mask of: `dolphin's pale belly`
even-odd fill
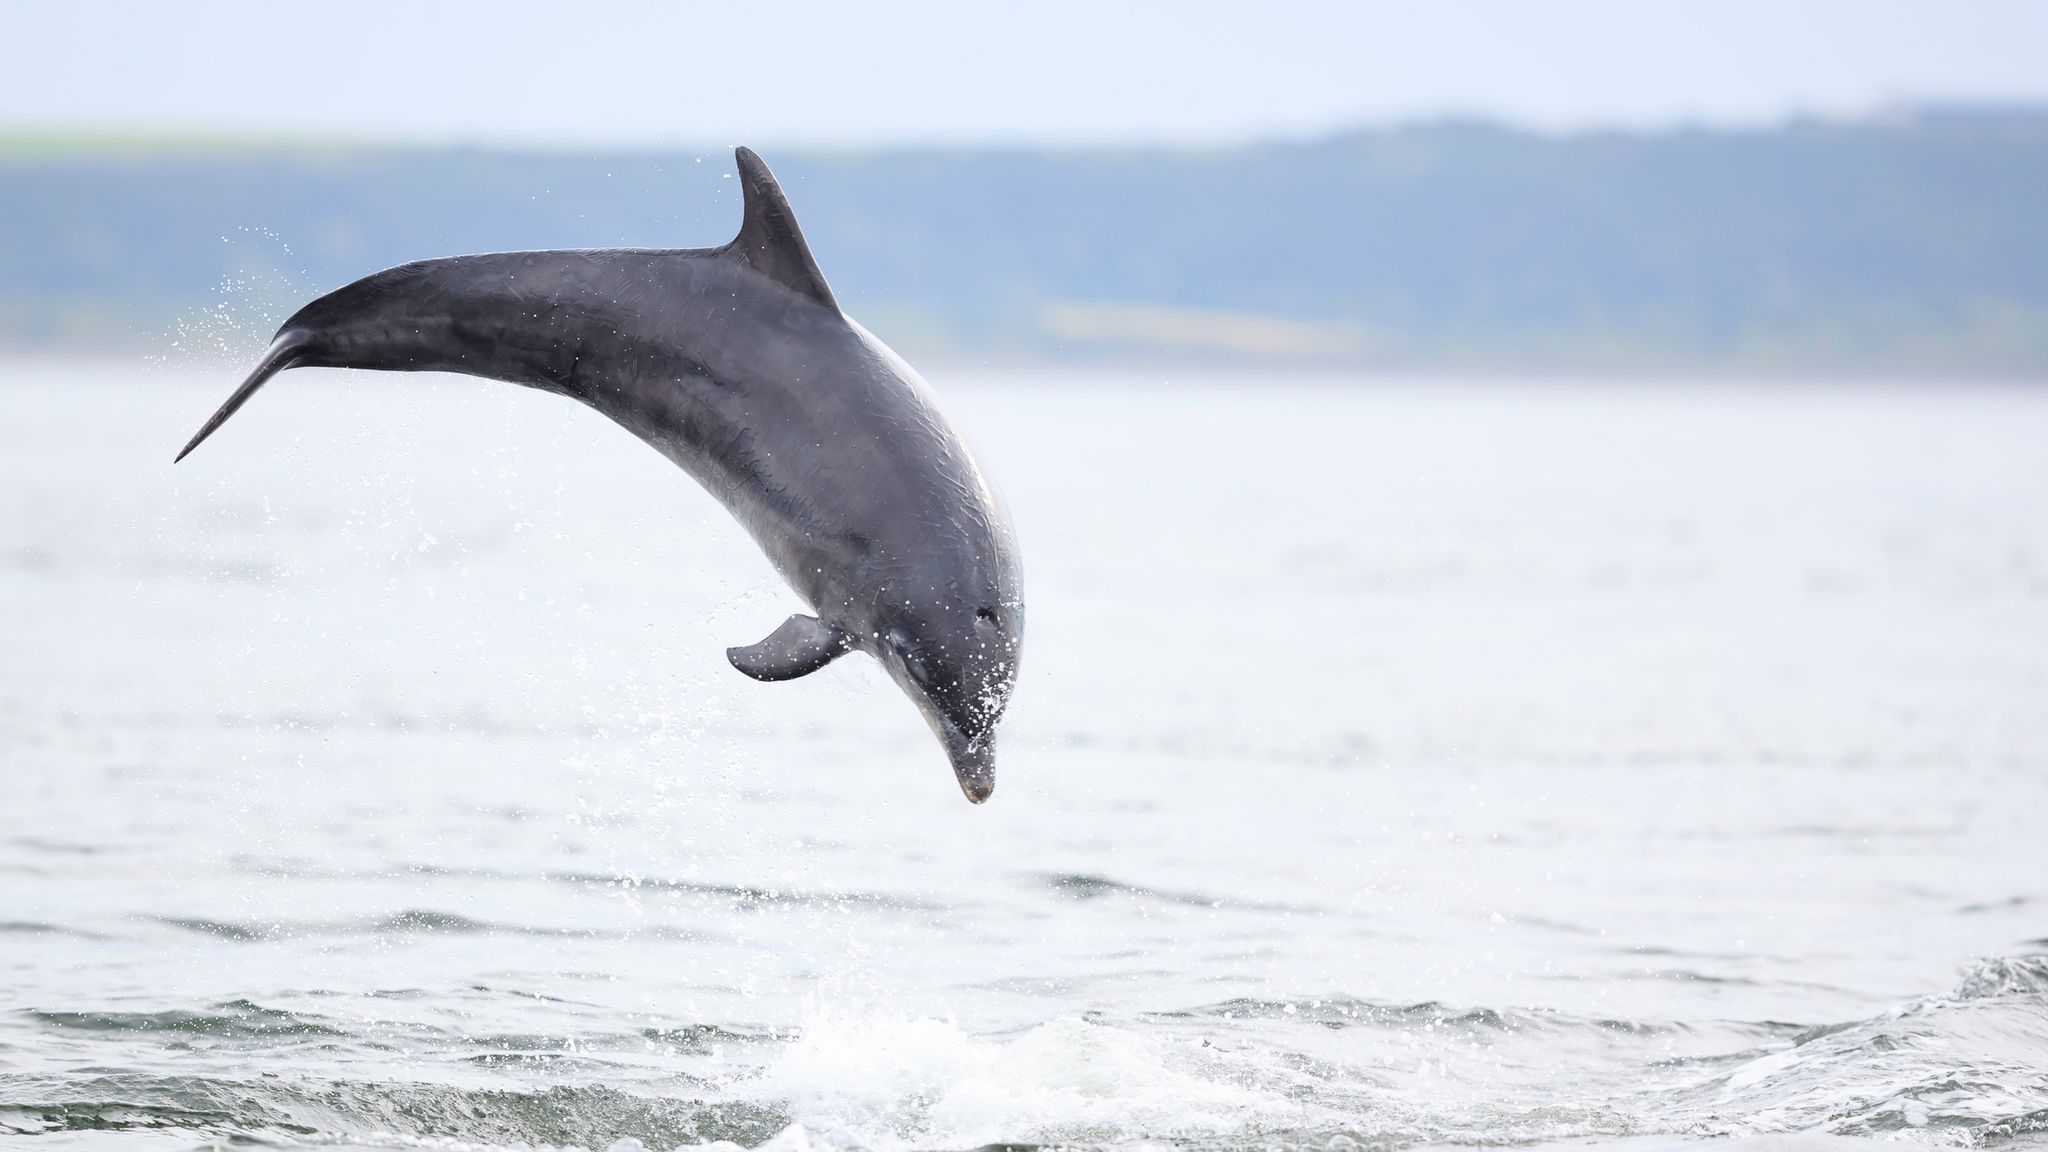
[[[711,492],[753,539],[784,581],[816,612],[829,613],[842,606],[843,595],[834,595],[834,585],[845,581],[833,579],[850,553],[849,537],[859,538],[857,531],[833,523],[824,511],[811,504],[772,498],[762,476],[739,461],[688,447],[673,440],[662,440],[654,446]]]

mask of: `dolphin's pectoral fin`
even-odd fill
[[[798,678],[820,669],[853,647],[851,638],[843,631],[814,617],[798,614],[790,617],[767,638],[752,646],[728,648],[727,658],[741,672],[757,680],[773,682]]]

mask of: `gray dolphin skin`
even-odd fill
[[[809,251],[780,187],[758,155],[741,147],[736,156],[745,201],[738,238],[718,248],[532,251],[424,260],[374,274],[309,303],[283,325],[253,371],[177,456],[182,461],[278,372],[298,367],[455,372],[507,381],[576,399],[614,420],[680,466],[727,507],[815,615],[793,615],[759,644],[727,650],[734,667],[760,681],[804,676],[857,649],[879,660],[940,737],[966,798],[980,804],[994,791],[994,735],[1016,679],[1024,619],[1019,556],[1007,514],[986,473],[913,368],[843,313]]]

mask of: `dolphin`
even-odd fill
[[[510,382],[573,398],[599,411],[665,455],[725,505],[814,614],[793,614],[760,643],[726,650],[731,664],[757,681],[781,681],[806,675],[857,649],[879,660],[941,739],[965,797],[978,805],[993,793],[995,733],[1017,678],[1024,617],[1019,553],[1007,512],[987,472],[909,364],[843,312],[808,248],[784,193],[762,159],[743,146],[736,153],[745,211],[737,238],[718,248],[526,251],[423,260],[376,273],[310,302],[283,324],[253,370],[176,457],[183,461],[276,374],[297,367],[456,372]]]

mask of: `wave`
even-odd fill
[[[974,1034],[954,1021],[814,1004],[795,1033],[749,1032],[709,1025],[641,1026],[593,1036],[465,1035],[451,1027],[409,1030],[408,1050],[429,1055],[426,1075],[489,1078],[481,1085],[253,1076],[0,1075],[0,1134],[173,1129],[194,1136],[415,1146],[421,1141],[600,1148],[627,1137],[653,1149],[724,1142],[781,1152],[970,1148],[998,1144],[1323,1149],[1525,1144],[1651,1136],[1741,1138],[1802,1134],[1982,1147],[2048,1133],[2048,955],[1989,959],[1963,970],[1954,988],[1864,1020],[1816,1026],[1781,1022],[1676,1022],[1583,1016],[1537,1009],[1378,1002],[1352,997],[1229,1000],[1120,1018],[1068,1015],[999,1034]],[[281,1044],[316,1042],[388,1065],[361,1025],[236,1000],[192,1012],[30,1012],[38,1026],[89,1037],[95,1032],[212,1038],[214,1055],[231,1062]],[[508,1074],[539,1082],[507,1088]]]
[[[826,1012],[817,1015],[746,1091],[774,1104],[805,1126],[811,1140],[838,1146],[967,1148],[1010,1143],[1107,1144],[1137,1137],[1184,1142],[1254,1131],[1276,1132],[1328,1122],[1342,1114],[1342,1095],[1329,1083],[1287,1067],[1269,1053],[1184,1042],[1158,1034],[1064,1017],[1004,1039],[976,1038],[950,1020],[901,1019]]]
[[[1252,911],[1290,914],[1349,915],[1306,905],[1241,900],[1196,892],[1184,892],[1161,889],[1120,881],[1094,874],[1074,873],[1037,874],[1036,879],[1056,894],[1076,901],[1086,901],[1114,897],[1132,898],[1207,909]]]
[[[846,1147],[958,1148],[1000,1143],[1111,1144],[1166,1141],[1180,1146],[1325,1148],[1524,1144],[1647,1136],[1765,1137],[1796,1133],[1981,1146],[2048,1131],[2048,956],[1985,960],[1964,970],[1953,990],[1862,1021],[1817,1027],[1777,1021],[1688,1023],[1580,1016],[1543,1010],[1381,1003],[1347,997],[1281,1000],[1243,998],[1123,1020],[1065,1017],[1005,1037],[972,1037],[952,1022],[820,1012],[745,1091],[802,1124],[805,1143]]]
[[[1996,958],[1980,961],[1965,968],[1952,995],[1957,1001],[2012,996],[2048,995],[2048,955],[2030,955],[2010,958]]]
[[[727,1141],[749,1145],[761,1144],[790,1126],[787,1117],[748,1103],[632,1094],[603,1086],[554,1086],[528,1091],[465,1088],[435,1084],[308,1080],[298,1082],[111,1074],[73,1079],[44,1076],[0,1075],[0,1135],[44,1136],[62,1133],[165,1132],[250,1136],[334,1142],[401,1144],[449,1140],[505,1146],[602,1147],[624,1134],[663,1148]]]
[[[266,1008],[246,1000],[234,1000],[205,1011],[173,1010],[154,1012],[81,1012],[30,1010],[24,1013],[27,1018],[48,1028],[88,1032],[142,1032],[246,1039],[293,1038],[314,1036],[337,1037],[348,1035],[346,1031],[289,1012]]]
[[[2048,1130],[2048,955],[1987,959],[1966,967],[1951,993],[1922,999],[1872,1019],[1806,1030],[1788,1045],[1717,1074],[1678,1093],[1676,1111],[1693,1134],[1730,1136],[1813,1131],[1848,1136],[1918,1136],[1950,1144],[1979,1145]]]
[[[285,921],[239,922],[179,917],[150,917],[151,921],[189,932],[234,942],[260,942],[334,936],[397,937],[431,935],[456,936],[489,935],[543,938],[663,939],[701,942],[718,938],[710,933],[671,926],[649,925],[626,930],[529,925],[490,921],[455,913],[424,909],[409,909],[392,914],[337,921]]]
[[[106,938],[99,933],[84,929],[37,921],[0,921],[0,935],[47,936],[64,936],[79,939],[97,940]]]
[[[818,907],[920,912],[939,911],[939,906],[910,896],[855,891],[782,888],[692,880],[618,872],[564,871],[524,872],[477,867],[413,864],[374,870],[349,870],[286,865],[238,857],[233,862],[238,869],[251,874],[286,879],[373,880],[451,878],[516,883],[546,883],[573,886],[683,893],[720,900],[742,910],[766,907]]]
[[[1675,1023],[1580,1016],[1539,1009],[1458,1008],[1435,1001],[1391,1005],[1341,995],[1311,999],[1277,1000],[1238,998],[1187,1010],[1150,1014],[1155,1018],[1191,1018],[1256,1019],[1313,1023],[1329,1029],[1372,1027],[1393,1031],[1423,1030],[1446,1035],[1456,1033],[1474,1038],[1539,1031],[1583,1031],[1648,1037],[1690,1030]],[[1734,1026],[1763,1034],[1796,1026],[1766,1023]]]

